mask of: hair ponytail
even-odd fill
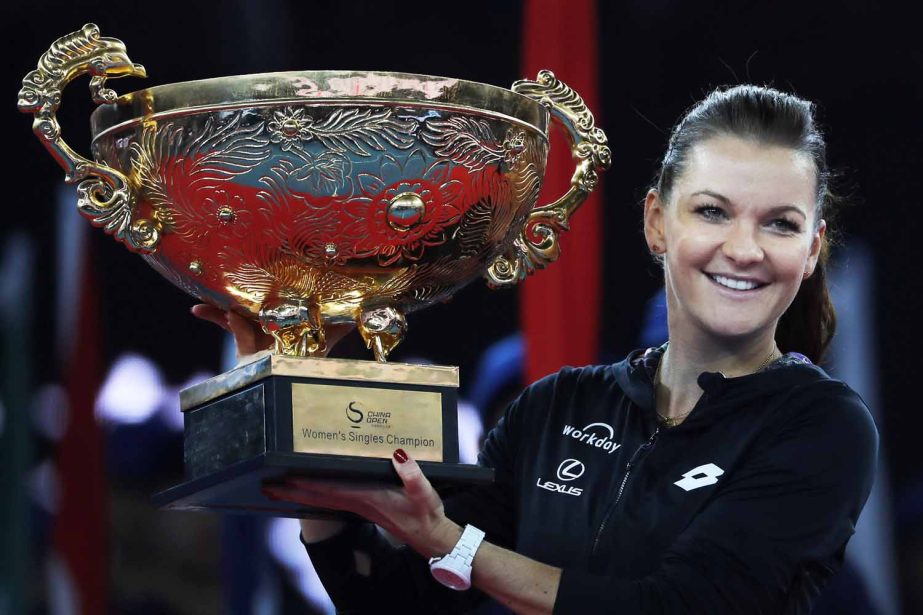
[[[826,265],[829,249],[826,238],[813,274],[803,281],[795,299],[780,319],[776,332],[776,342],[782,352],[796,351],[805,355],[815,363],[821,363],[835,331],[837,320],[836,312],[828,288],[826,278]]]

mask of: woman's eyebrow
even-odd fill
[[[802,218],[806,219],[807,217],[803,209],[792,204],[785,203],[772,207],[769,211],[770,214],[773,215],[790,212],[800,215]]]
[[[719,193],[707,189],[705,190],[701,190],[693,193],[689,196],[697,196],[702,195],[709,196],[729,205],[730,199]]]

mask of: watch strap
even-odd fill
[[[458,558],[462,560],[466,566],[471,566],[476,553],[485,536],[485,532],[471,525],[466,526],[459,540],[456,544],[449,556]]]
[[[455,590],[464,590],[469,588],[473,560],[485,536],[485,532],[471,525],[466,526],[460,538],[451,552],[443,557],[434,557],[429,560],[430,568],[433,575],[438,581]]]

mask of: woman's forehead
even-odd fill
[[[687,196],[704,191],[721,194],[732,202],[789,203],[812,209],[816,200],[816,172],[813,161],[808,154],[783,146],[762,144],[755,141],[736,137],[724,136],[706,140],[692,148],[686,165],[677,182],[679,196]]]

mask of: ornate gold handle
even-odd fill
[[[571,152],[577,163],[568,192],[551,204],[533,208],[526,220],[523,229],[515,240],[511,250],[493,260],[484,276],[492,287],[513,285],[537,269],[543,268],[557,259],[560,253],[559,233],[569,228],[569,220],[574,211],[583,203],[598,184],[598,172],[611,166],[611,154],[605,133],[595,126],[594,117],[578,94],[556,78],[551,71],[541,70],[535,81],[523,80],[515,82],[512,87],[513,91],[537,100],[550,111],[551,117],[565,129],[571,142]]]
[[[121,41],[100,36],[98,26],[88,23],[80,30],[58,39],[40,59],[37,68],[26,75],[18,95],[18,107],[21,112],[34,114],[33,131],[65,171],[66,183],[78,183],[78,210],[95,225],[103,228],[133,251],[149,252],[155,249],[160,237],[161,225],[158,221],[135,218],[135,194],[127,177],[109,166],[86,159],[75,152],[64,142],[56,116],[63,88],[76,77],[86,74],[91,75],[90,90],[94,102],[101,104],[116,102],[117,94],[104,86],[107,79],[128,76],[146,77],[145,67],[131,62]]]

